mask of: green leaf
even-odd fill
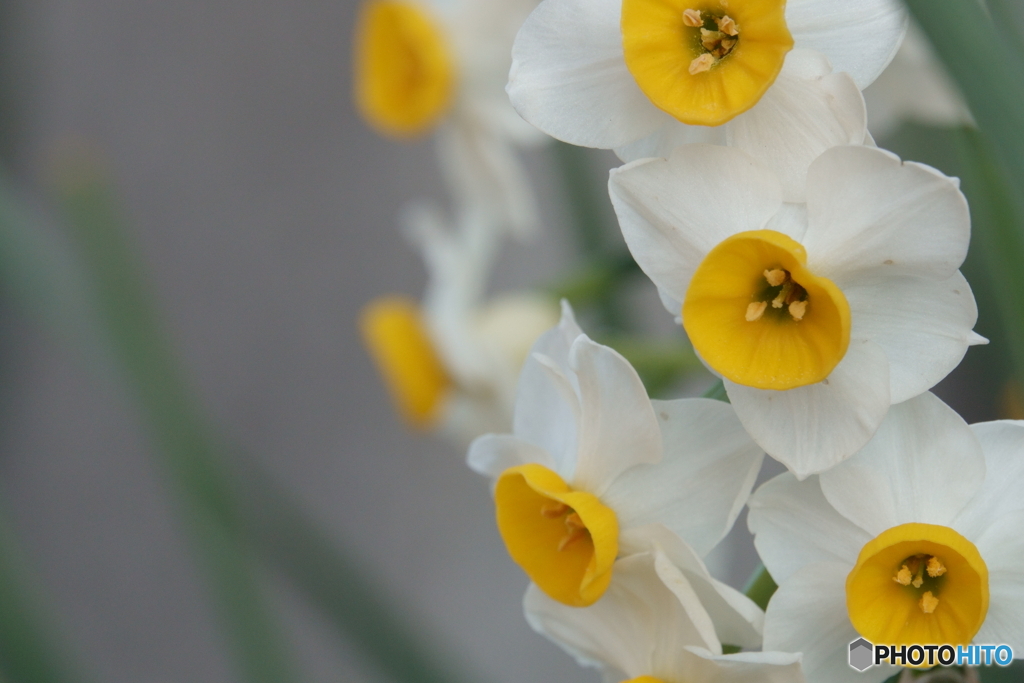
[[[282,683],[293,680],[292,666],[284,651],[283,632],[271,615],[257,577],[252,549],[244,543],[230,481],[219,448],[184,380],[152,303],[149,287],[135,259],[109,186],[87,159],[66,168],[58,187],[63,210],[91,282],[97,319],[143,411],[145,422],[178,494],[180,508],[215,597],[223,625],[244,679],[253,683]]]
[[[744,589],[744,593],[763,610],[766,609],[771,598],[777,590],[778,586],[768,572],[764,565],[760,565],[753,574]]]

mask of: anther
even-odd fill
[[[692,75],[709,71],[715,62],[714,56],[709,53],[704,53],[693,60],[689,66],[689,73]]]
[[[745,316],[746,321],[751,322],[758,320],[762,317],[767,307],[767,301],[761,301],[759,302],[753,302],[748,305]]]
[[[947,571],[945,567],[938,558],[933,556],[928,559],[927,566],[927,572],[930,577],[935,578],[943,575]]]
[[[910,585],[912,578],[912,573],[905,563],[893,578],[894,581],[904,586]]]
[[[732,18],[727,15],[720,18],[714,18],[721,32],[731,36],[737,36],[739,33],[739,27]]]
[[[935,610],[939,603],[939,599],[933,595],[931,591],[926,591],[922,596],[919,602],[920,609],[926,614],[932,614]]]
[[[569,509],[569,506],[563,503],[555,501],[556,502],[547,503],[541,506],[541,515],[546,518],[552,518],[552,519],[560,517]]]
[[[793,319],[797,321],[802,320],[806,312],[807,306],[807,301],[794,301],[789,304],[788,310]]]
[[[698,27],[703,26],[703,21],[700,11],[695,9],[688,9],[683,12],[683,22],[685,26],[692,27]]]
[[[703,47],[710,52],[714,51],[720,47],[722,41],[725,36],[726,35],[719,31],[713,31],[702,28],[701,31],[701,42]]]
[[[793,288],[792,287],[792,281],[787,281],[782,286],[782,288],[776,297],[772,300],[771,304],[773,308],[780,309],[789,302],[788,300]]]
[[[571,532],[582,529],[587,529],[581,517],[576,511],[566,517],[565,522],[566,527]]]
[[[557,547],[558,551],[562,551],[573,543],[585,537],[588,533],[586,527],[578,513],[574,512],[565,517],[565,525],[567,529],[566,535],[561,538]]]
[[[771,270],[765,270],[763,274],[767,281],[769,286],[773,287],[781,285],[788,279],[789,275],[786,270],[778,269],[773,269]]]

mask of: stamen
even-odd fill
[[[923,583],[923,576],[925,565],[919,558],[917,564],[915,571],[915,577],[912,584],[915,588],[920,588]]]
[[[721,32],[731,36],[737,36],[739,33],[739,27],[732,18],[727,15],[720,18],[716,17],[715,20],[718,27]]]
[[[755,321],[761,318],[767,307],[767,301],[752,302],[748,305],[745,316],[746,321],[751,322]]]
[[[767,281],[770,287],[775,287],[781,285],[788,279],[789,275],[787,271],[780,269],[773,269],[771,270],[765,270],[763,274]]]
[[[688,9],[683,12],[683,22],[685,26],[692,27],[698,27],[703,26],[703,21],[700,11],[695,9]]]
[[[927,572],[930,577],[935,578],[943,575],[947,571],[945,567],[938,558],[931,556],[927,563]]]
[[[806,312],[807,306],[807,301],[794,301],[789,304],[788,310],[793,319],[797,321],[802,320]]]
[[[569,506],[563,503],[555,501],[553,502],[544,504],[540,511],[542,516],[546,518],[557,518],[563,515],[569,508]]]
[[[919,605],[922,611],[926,614],[932,614],[935,610],[939,603],[939,599],[932,594],[931,591],[926,591],[922,596]]]
[[[701,31],[701,42],[703,47],[710,52],[716,50],[720,45],[725,35],[724,33],[717,31],[713,31],[702,28]]]
[[[709,53],[704,53],[693,60],[689,66],[689,73],[692,75],[709,71],[715,62],[714,56]]]
[[[567,533],[559,542],[558,547],[558,551],[562,551],[573,543],[590,534],[578,513],[574,512],[566,517],[565,522]]]
[[[894,581],[904,586],[910,585],[912,578],[912,573],[905,563],[893,578]]]
[[[783,285],[781,290],[771,303],[773,308],[780,309],[785,305],[792,291],[792,282],[787,280]]]

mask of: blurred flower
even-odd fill
[[[547,595],[566,605],[591,605],[603,595],[613,576],[613,563],[624,549],[641,543],[646,525],[662,523],[704,556],[730,529],[752,487],[764,455],[746,434],[729,405],[701,398],[652,403],[634,369],[618,353],[589,339],[578,327],[566,302],[560,324],[537,341],[519,379],[512,434],[482,436],[471,445],[467,462],[475,470],[496,480],[494,493],[499,531],[512,557]]]
[[[930,389],[959,363],[969,345],[985,341],[971,331],[978,315],[972,291],[958,269],[968,249],[970,221],[966,202],[955,181],[928,167],[901,161],[890,153],[867,146],[831,148],[810,166],[806,205],[784,204],[778,180],[738,149],[693,145],[677,149],[670,159],[635,162],[612,172],[611,194],[627,244],[639,265],[658,287],[667,310],[679,316],[698,355],[721,377],[741,422],[757,443],[801,478],[828,469],[860,449],[874,433],[890,407]]]
[[[1019,653],[1024,651],[1024,600],[1019,571],[1024,564],[1024,503],[1018,493],[1024,485],[1024,423],[1004,421],[968,425],[934,395],[927,393],[892,408],[876,435],[857,455],[825,473],[799,483],[789,472],[766,483],[751,497],[748,521],[763,562],[780,586],[768,606],[765,628],[765,647],[804,652],[804,669],[811,683],[878,682],[892,675],[894,669],[879,667],[859,675],[846,665],[848,644],[859,636],[879,644],[966,644],[972,642],[1008,644]]]
[[[457,202],[486,210],[496,222],[496,227],[523,234],[537,227],[535,199],[514,147],[536,144],[546,139],[514,113],[503,90],[509,68],[511,44],[518,26],[535,5],[535,0],[367,0],[361,9],[355,35],[354,84],[356,102],[365,120],[382,134],[401,139],[414,137],[435,131],[442,170]]]
[[[945,127],[973,125],[973,118],[958,88],[941,63],[920,27],[912,20],[904,41],[890,65],[864,93],[867,106],[869,127],[875,138],[882,138],[892,133],[905,121],[934,126]]]
[[[906,13],[896,0],[789,0],[721,0],[693,3],[683,0],[544,0],[525,22],[515,42],[508,91],[513,104],[525,119],[557,138],[578,145],[613,149],[626,161],[667,154],[679,144],[702,142],[740,146],[782,177],[787,201],[802,201],[803,182],[809,163],[829,146],[865,143],[865,108],[859,91],[875,79],[898,49],[906,25]]]
[[[425,257],[429,279],[422,306],[401,297],[382,297],[364,308],[361,325],[365,341],[395,401],[397,411],[414,427],[440,432],[463,445],[484,432],[510,429],[517,377],[533,341],[558,321],[558,306],[550,297],[538,293],[520,292],[501,295],[485,301],[484,292],[495,249],[495,235],[470,216],[463,216],[463,223],[453,229],[436,213],[421,206],[407,215],[408,233]]]
[[[775,652],[722,655],[722,639],[738,634],[721,632],[721,617],[730,610],[717,606],[709,610],[700,593],[702,565],[696,566],[685,558],[678,563],[682,543],[675,539],[678,548],[664,548],[655,543],[650,550],[619,559],[615,566],[615,574],[603,598],[596,604],[582,609],[569,607],[552,600],[534,586],[529,587],[524,601],[527,620],[534,629],[557,643],[582,665],[600,668],[605,681],[612,683],[628,679],[634,683],[803,683],[799,655]],[[737,606],[760,622],[761,611],[741,594],[733,591]],[[730,645],[739,645],[735,640],[726,640]]]

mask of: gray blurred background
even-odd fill
[[[86,140],[103,150],[137,248],[148,269],[170,336],[204,405],[224,435],[271,469],[337,541],[363,560],[408,618],[484,683],[597,680],[527,628],[519,602],[528,580],[509,560],[495,531],[488,488],[463,465],[463,453],[445,442],[408,432],[397,419],[357,336],[354,322],[362,304],[390,291],[419,297],[426,277],[418,256],[400,237],[396,217],[403,202],[424,197],[444,201],[431,144],[401,145],[378,138],[360,122],[350,100],[350,37],[356,1],[286,0],[34,0],[0,5],[2,152],[21,186],[45,203],[52,154],[71,140]],[[9,515],[60,629],[99,681],[114,683],[194,683],[237,680],[167,486],[122,381],[90,364],[9,304],[0,304],[0,505]],[[548,227],[536,241],[506,249],[494,282],[496,290],[551,282],[571,262],[573,250],[550,153],[542,150],[528,156]],[[330,626],[277,576],[266,577],[308,681],[378,681]],[[755,562],[742,521],[712,562],[723,578],[740,585]],[[646,282],[636,291],[638,309],[659,330],[671,325]],[[613,159],[593,154],[597,183]]]

